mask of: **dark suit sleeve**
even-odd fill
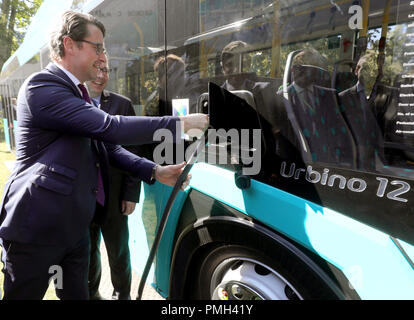
[[[154,141],[153,136],[154,132],[160,128],[168,129],[176,139],[181,137],[175,134],[180,125],[178,117],[142,117],[112,116],[88,103],[75,95],[68,85],[62,82],[56,77],[40,74],[32,78],[27,85],[25,95],[30,114],[31,114],[30,123],[25,122],[30,120],[23,117],[21,119],[22,126],[29,125],[45,129],[63,133],[87,137],[114,144],[131,145],[150,143]]]
[[[108,153],[109,163],[114,166],[122,170],[127,171],[134,176],[140,179],[148,184],[152,184],[151,178],[152,174],[152,169],[156,164],[153,162],[144,158],[138,156],[128,151],[120,146],[109,143],[105,143],[105,147]]]
[[[139,178],[129,174],[123,174],[123,180],[121,188],[121,199],[127,201],[138,203],[139,201],[141,185],[141,181]],[[125,111],[125,115],[130,116],[135,116],[135,112],[132,105],[129,99],[125,106],[126,110]],[[138,146],[131,145],[123,147],[128,151],[136,155],[140,154]]]

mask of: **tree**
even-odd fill
[[[22,42],[24,38],[27,29],[33,16],[39,8],[43,0],[0,0],[0,66],[2,66],[7,59],[14,53]]]

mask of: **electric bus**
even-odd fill
[[[100,0],[86,2],[78,9],[98,17],[108,29],[105,44],[110,60],[110,81],[107,89],[126,95],[133,101],[136,114],[143,116],[161,116],[200,112],[209,114],[213,140],[207,131],[197,142],[188,140],[181,145],[171,145],[164,140],[143,147],[142,154],[162,164],[178,163],[194,151],[196,143],[206,144],[190,171],[192,176],[189,186],[175,197],[158,248],[149,281],[161,296],[172,299],[267,300],[338,299],[414,299],[414,183],[414,38],[414,2],[407,0],[174,0]],[[151,186],[144,184],[136,210],[129,218],[131,260],[133,268],[140,274],[145,265],[168,200],[173,188],[157,183]],[[48,63],[48,50],[45,42],[35,46],[28,59],[10,58],[3,68],[1,82],[3,110],[12,98],[11,86],[28,76],[34,66],[39,69]],[[67,9],[74,5],[67,0]]]

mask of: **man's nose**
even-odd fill
[[[106,59],[106,50],[104,49],[100,54],[98,57],[100,62],[103,64],[105,63]]]
[[[102,70],[101,68],[103,67],[101,65],[101,67],[99,70],[98,68],[97,78],[102,79],[106,78],[105,77],[105,74]]]

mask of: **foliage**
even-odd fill
[[[31,19],[41,5],[43,0],[0,0],[0,67],[7,60],[20,45],[23,41],[27,28],[30,25]]]
[[[403,66],[405,47],[405,43],[410,42],[407,38],[407,26],[403,24],[389,27],[387,37],[385,55],[385,60],[383,72],[384,76],[382,82],[392,85],[396,79],[403,71]],[[381,29],[371,29],[368,34],[368,48],[367,52],[373,52],[376,56],[379,51],[379,42],[381,35]],[[376,61],[370,61],[371,69],[378,70],[378,66]]]
[[[73,10],[80,10],[83,6],[87,0],[73,0],[73,2],[71,8]]]

